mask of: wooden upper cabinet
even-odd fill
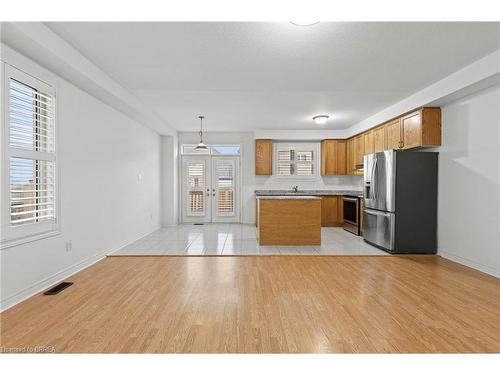
[[[364,149],[364,138],[363,134],[354,137],[354,158],[355,166],[364,164],[363,163]]]
[[[370,130],[363,133],[364,143],[364,155],[373,153],[374,151],[374,141],[373,132],[374,131]]]
[[[381,152],[388,149],[387,144],[387,138],[386,127],[384,126],[380,126],[373,131],[374,145],[374,151],[372,152]]]
[[[338,175],[343,175],[348,174],[347,167],[347,142],[344,140],[338,140],[336,146],[337,146],[336,155],[336,171]]]
[[[347,153],[346,140],[323,140],[321,143],[321,173],[323,176],[334,175],[342,175],[347,174],[347,168],[346,163]]]
[[[428,107],[406,115],[401,118],[402,147],[405,149],[409,149],[417,147],[432,147],[441,145],[441,112],[440,108],[432,107]]]
[[[355,170],[356,169],[355,162],[354,138],[351,138],[347,140],[346,145],[347,152],[346,153],[346,170],[347,174],[352,174]]]
[[[257,139],[255,142],[255,175],[272,175],[272,161],[273,149],[272,140],[268,139]]]
[[[387,144],[386,149],[390,150],[391,149],[397,149],[402,148],[402,136],[400,119],[396,119],[389,122],[385,125],[386,130]]]

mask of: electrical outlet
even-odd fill
[[[66,252],[70,252],[72,249],[72,244],[71,240],[67,240],[69,241],[66,241]]]

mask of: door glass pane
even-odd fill
[[[217,209],[219,214],[230,214],[234,213],[234,165],[233,161],[229,160],[217,160],[216,164],[216,168],[218,198],[218,205]]]
[[[188,213],[192,215],[203,215],[204,211],[205,203],[204,187],[205,187],[205,162],[191,162],[187,164],[187,168],[188,202],[187,201],[188,209]]]
[[[239,155],[240,153],[240,146],[211,146],[211,151],[212,155]]]
[[[188,184],[189,188],[203,188],[204,186],[204,163],[190,163],[188,166]]]
[[[190,191],[189,194],[189,208],[191,213],[203,213],[204,211],[204,192],[202,191]]]

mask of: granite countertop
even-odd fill
[[[258,194],[257,199],[268,200],[316,200],[321,199],[321,198],[317,196],[307,195],[259,195]]]
[[[262,196],[313,196],[336,195],[348,195],[361,197],[363,193],[361,190],[300,190],[296,193],[290,190],[255,190],[255,194],[257,197]]]

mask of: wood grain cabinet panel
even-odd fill
[[[356,136],[354,139],[355,161],[355,165],[362,165],[363,163],[364,149],[364,138],[363,134]]]
[[[387,145],[388,150],[394,149],[398,149],[402,147],[402,139],[401,128],[400,119],[395,120],[391,121],[385,125],[386,129]]]
[[[381,152],[385,150],[387,150],[387,138],[386,127],[384,126],[380,126],[373,131],[374,145],[374,151],[372,152]]]
[[[441,110],[437,107],[427,107],[406,115],[401,118],[402,138],[402,147],[405,149],[409,149],[419,147],[435,147],[441,145]]]
[[[321,199],[309,200],[294,199],[272,200],[259,199],[259,224],[258,228],[259,244],[262,246],[287,245],[321,245]]]
[[[364,133],[363,132],[364,144],[364,155],[373,153],[374,151],[374,143],[373,132],[374,131],[370,130]]]
[[[401,124],[403,135],[403,146],[405,149],[419,147],[422,143],[421,112],[416,112],[409,115],[405,116],[401,119]]]
[[[272,165],[273,157],[272,159],[273,149],[272,140],[268,139],[257,139],[255,142],[255,175],[272,175]]]
[[[343,204],[341,196],[321,196],[321,227],[335,227],[343,225]]]
[[[354,138],[351,138],[347,140],[346,145],[347,152],[346,153],[346,164],[347,172],[348,174],[352,174],[355,170],[356,169],[355,162]]]
[[[323,176],[336,175],[343,175],[347,174],[347,149],[345,140],[335,140],[323,140],[321,143],[321,173]]]

